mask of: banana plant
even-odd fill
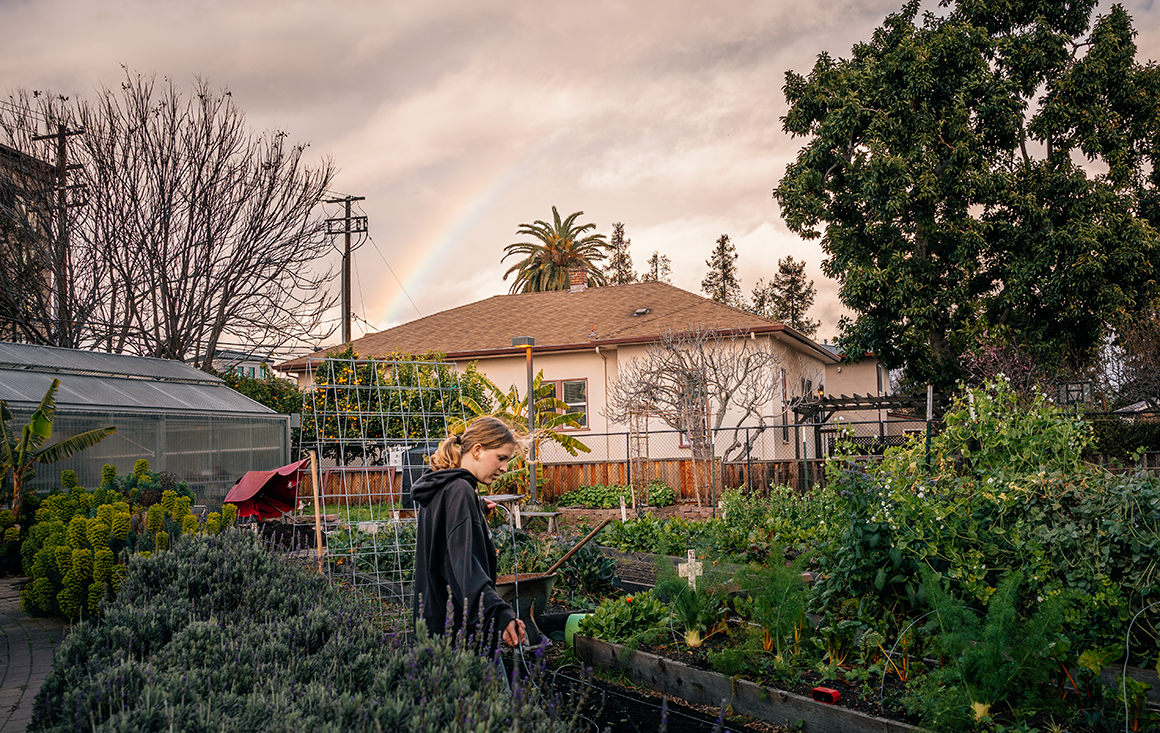
[[[554,387],[552,383],[544,384],[542,370],[533,378],[533,392],[535,396],[533,407],[536,412],[536,431],[531,437],[537,447],[544,441],[550,441],[559,445],[571,455],[590,452],[590,448],[574,436],[558,431],[564,427],[581,427],[582,414],[567,412],[569,405],[554,396]],[[485,409],[472,397],[462,397],[462,402],[467,412],[466,417],[452,421],[449,427],[453,433],[462,433],[473,419],[483,416],[490,416],[498,418],[518,433],[527,429],[528,421],[528,400],[526,395],[521,397],[515,384],[505,391],[480,374],[484,386],[491,395],[494,406],[490,409]],[[527,481],[528,470],[525,459],[518,457],[510,463],[511,469],[498,478],[492,489]]]
[[[20,516],[24,482],[34,476],[34,464],[51,464],[69,457],[97,443],[116,431],[115,427],[98,428],[68,438],[46,447],[42,447],[51,437],[56,406],[55,399],[61,380],[54,379],[29,422],[23,426],[18,439],[8,425],[14,417],[7,404],[0,400],[0,482],[6,481],[11,473],[12,499],[12,511],[16,518]]]

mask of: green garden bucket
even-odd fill
[[[568,616],[565,626],[565,641],[568,647],[574,647],[574,635],[578,630],[580,621],[589,614],[584,613],[576,613]]]

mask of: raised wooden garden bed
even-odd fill
[[[816,701],[800,695],[755,684],[745,680],[734,680],[716,672],[700,670],[682,663],[644,652],[629,650],[621,646],[582,636],[575,636],[575,653],[581,660],[597,669],[623,673],[635,682],[658,692],[680,698],[692,704],[720,706],[725,699],[733,712],[769,722],[815,733],[895,733],[921,730],[915,726]]]

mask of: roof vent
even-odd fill
[[[646,315],[651,312],[649,308],[640,308],[636,310],[632,313],[633,317],[638,317]]]

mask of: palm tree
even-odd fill
[[[12,473],[12,512],[19,520],[25,480],[33,476],[35,463],[51,464],[69,457],[99,442],[116,431],[115,427],[106,427],[88,431],[68,438],[46,447],[40,447],[51,438],[56,405],[55,398],[61,381],[54,378],[37,409],[27,425],[23,426],[19,438],[9,430],[8,423],[14,418],[7,404],[0,400],[0,484]]]
[[[575,437],[558,431],[562,427],[580,428],[583,414],[568,412],[569,405],[554,396],[554,387],[552,383],[544,384],[542,369],[533,379],[533,407],[536,411],[536,431],[533,437],[539,454],[539,445],[546,441],[553,441],[574,457],[580,452],[588,453],[591,449]],[[515,385],[505,392],[484,375],[479,375],[485,388],[490,392],[495,404],[489,409],[485,409],[474,398],[463,396],[460,400],[469,413],[466,417],[450,420],[449,428],[452,434],[462,433],[474,418],[487,415],[498,418],[518,435],[527,429],[528,421],[528,402],[527,395],[521,398]],[[528,481],[528,468],[522,456],[517,456],[512,460],[509,470],[492,484],[492,491],[504,486],[526,486]],[[542,474],[537,483],[542,482]]]
[[[607,278],[596,263],[605,259],[608,245],[603,234],[584,234],[596,228],[594,222],[579,226],[574,221],[584,213],[579,210],[562,220],[555,206],[552,206],[553,224],[538,219],[532,224],[520,224],[517,234],[534,237],[538,241],[513,243],[505,247],[505,255],[501,262],[513,255],[523,257],[504,274],[505,281],[511,273],[517,273],[510,292],[539,292],[555,290],[568,290],[570,286],[570,269],[583,267],[587,272],[589,285],[607,285]]]

